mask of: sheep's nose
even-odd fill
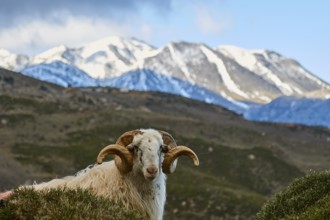
[[[147,168],[147,172],[151,175],[153,175],[157,174],[158,170],[155,166],[152,166]]]

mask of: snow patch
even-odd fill
[[[204,46],[201,46],[201,49],[209,61],[210,62],[215,64],[218,70],[218,71],[222,78],[226,87],[227,87],[229,91],[233,92],[245,98],[249,98],[249,96],[241,90],[231,78],[229,73],[228,73],[226,68],[222,60],[215,54],[209,49]]]

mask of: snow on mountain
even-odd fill
[[[102,79],[117,76],[125,72],[129,71],[132,66],[136,65],[138,59],[144,56],[147,56],[149,52],[154,51],[153,47],[143,42],[132,38],[109,37],[84,45],[78,48],[68,48],[62,45],[63,46],[56,47],[34,57],[32,61],[33,65],[44,63],[50,63],[54,61],[59,61],[73,65],[89,74],[92,78]]]
[[[153,47],[143,42],[136,39],[130,39],[115,37],[109,37],[83,46],[79,49],[82,60],[76,64],[81,69],[89,73],[92,77],[102,79],[121,75],[121,74],[130,70],[130,68],[136,64],[137,60],[146,55],[155,49]]]
[[[285,57],[273,51],[263,50],[248,50],[233,46],[220,46],[217,50],[234,60],[243,67],[254,73],[266,81],[276,86],[282,94],[287,96],[294,95],[303,95],[304,93],[313,91],[323,87],[330,87],[327,84],[306,70],[297,61]]]
[[[45,64],[41,64],[27,67],[21,71],[23,74],[40,80],[49,82],[60,85],[66,87],[71,86],[75,87],[82,86],[97,86],[97,80],[91,77],[86,73],[71,65],[64,63],[60,61],[56,61],[51,63]]]
[[[265,105],[262,105],[258,107],[251,108],[244,113],[244,117],[250,120],[261,121],[275,122],[286,123],[293,123],[318,126],[324,126],[330,128],[330,99],[316,99],[292,97],[288,97],[282,96]]]
[[[208,89],[224,97],[239,100],[250,100],[249,92],[241,89],[241,85],[233,78],[235,78],[228,69],[227,64],[232,60],[226,59],[222,55],[203,44],[196,44],[184,42],[173,42],[158,50],[158,52],[154,56],[150,56],[144,59],[144,68],[152,70],[170,76],[195,84]]]
[[[232,100],[228,100],[224,98],[213,92],[201,87],[179,79],[161,74],[159,74],[147,69],[140,69],[138,70],[130,71],[118,77],[116,77],[100,82],[100,86],[109,86],[128,89],[132,90],[145,91],[157,91],[179,95],[186,97],[202,101],[219,105],[229,109],[238,113],[243,113],[248,107],[248,105],[238,102]]]
[[[153,71],[145,69],[140,69],[122,74],[121,76],[100,80],[94,79],[84,72],[68,64],[58,61],[50,63],[35,65],[22,70],[22,74],[29,76],[45,81],[57,84],[65,87],[70,86],[76,87],[93,86],[108,86],[133,90],[144,91],[159,91],[178,95],[206,102],[220,105],[228,109],[242,114],[248,105],[235,101],[226,99],[206,89],[178,79],[153,72]]]
[[[2,49],[0,49],[0,67],[1,67],[12,70],[19,68],[21,68],[27,66],[29,63],[29,57],[25,55],[15,54],[9,52],[9,51]]]
[[[330,90],[330,86],[307,71],[297,62],[272,51],[262,50],[248,50],[232,46],[223,46],[213,49],[204,44],[183,42],[172,42],[160,48],[154,48],[146,43],[133,38],[109,37],[83,45],[77,48],[68,48],[62,45],[49,50],[33,57],[16,57],[5,52],[0,53],[1,60],[0,65],[6,68],[17,70],[21,70],[27,66],[49,63],[57,61],[72,65],[96,79],[105,79],[119,76],[127,72],[142,69],[147,69],[203,87],[221,96],[238,101],[250,101],[262,103],[267,103],[275,98],[285,95],[299,95],[303,96],[309,94],[324,98]]]
[[[4,50],[0,50],[0,66],[13,70],[19,71],[39,79],[49,81],[64,86],[93,86],[97,85],[110,86],[147,91],[147,90],[168,92],[224,106],[242,114],[243,109],[248,109],[241,103],[270,103],[247,112],[245,117],[258,119],[257,111],[272,105],[274,99],[284,96],[296,96],[326,99],[330,98],[330,85],[315,76],[294,60],[283,56],[273,51],[265,50],[248,50],[233,46],[224,46],[213,48],[201,43],[177,42],[171,42],[160,48],[154,48],[146,43],[133,38],[109,37],[83,45],[77,48],[69,48],[63,45],[51,49],[35,56],[30,57],[22,55],[16,55]],[[318,103],[318,99],[310,99],[314,101]],[[301,117],[305,118],[310,116],[302,115]]]
[[[183,42],[171,42],[162,48],[158,49],[157,53],[144,59],[144,64],[143,68],[150,69],[156,72],[160,72],[166,75],[176,77],[182,80],[187,81],[206,88],[225,97],[229,97],[233,99],[266,103],[277,97],[284,95],[300,95],[323,88],[330,88],[329,85],[315,77],[307,71],[297,62],[270,51],[256,52],[234,47],[228,47],[213,49],[204,44],[200,44]]]

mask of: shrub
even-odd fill
[[[13,195],[6,202],[2,202],[0,209],[0,220],[18,220],[22,219],[26,220],[43,219],[68,219],[72,220],[89,219],[105,219],[109,220],[128,219],[145,219],[141,214],[134,210],[129,210],[123,207],[123,206],[103,197],[96,196],[85,190],[54,189],[47,191],[37,191],[30,189],[22,188],[24,189],[15,190]]]
[[[264,205],[261,210],[256,216],[255,220],[288,219],[299,219],[310,220],[314,219],[323,220],[329,219],[330,213],[330,171],[325,171],[321,172],[312,172],[307,175],[292,182],[291,185],[278,194]]]

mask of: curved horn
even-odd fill
[[[116,155],[115,160],[116,167],[120,170],[121,173],[127,173],[131,171],[133,166],[133,157],[132,153],[128,150],[127,146],[132,143],[133,140],[135,135],[139,134],[143,134],[143,132],[139,130],[133,130],[124,133],[117,139],[116,144],[106,146],[106,147],[101,150],[97,158],[97,163],[102,163],[105,156],[111,154],[112,154]]]
[[[130,144],[131,144],[133,140],[135,135],[139,134],[143,134],[143,132],[139,130],[134,130],[126,132],[119,137],[116,142],[116,144],[118,144],[122,146],[126,147]]]
[[[192,150],[185,146],[177,146],[179,147],[172,148],[169,152],[165,154],[165,157],[162,166],[163,172],[167,174],[173,173],[174,171],[171,167],[172,162],[176,160],[179,156],[181,156],[185,155],[189,157],[193,160],[195,166],[198,166],[199,164],[199,160],[196,154]]]
[[[133,166],[133,156],[129,150],[125,147],[118,144],[113,144],[105,147],[101,150],[97,158],[97,163],[100,164],[103,162],[104,157],[110,154],[113,154],[119,156],[115,158],[115,163],[118,169],[123,173],[127,173],[131,171]]]

